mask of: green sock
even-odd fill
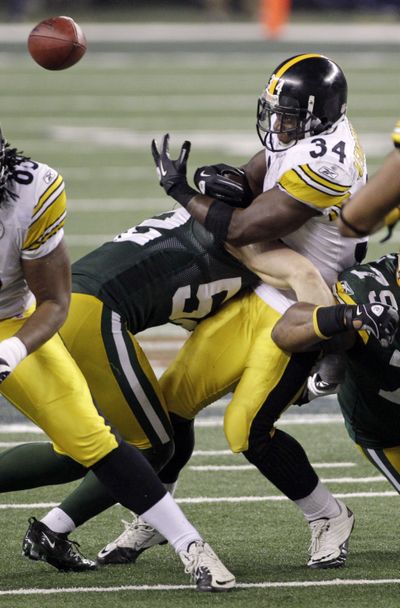
[[[116,503],[115,499],[109,494],[105,487],[97,478],[90,470],[76,489],[69,494],[59,506],[73,521],[77,527],[102,512]]]
[[[88,470],[70,458],[56,453],[53,448],[51,443],[36,442],[17,446],[0,453],[0,492],[7,492],[65,483],[81,478]]]

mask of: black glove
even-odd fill
[[[186,141],[182,144],[179,156],[177,160],[171,160],[169,152],[169,134],[163,136],[161,152],[158,151],[156,140],[152,140],[151,149],[153,157],[155,163],[160,185],[164,188],[165,192],[183,205],[186,206],[190,199],[198,193],[188,185],[186,175],[186,168],[191,146],[190,142]]]
[[[3,359],[0,359],[0,384],[9,376],[12,370],[8,363]]]
[[[251,201],[253,197],[247,182],[245,172],[241,169],[221,163],[222,164],[204,166],[197,169],[194,175],[194,181],[196,185],[201,193],[221,200],[236,207],[245,207]],[[230,178],[230,176],[240,177],[240,182]]]
[[[399,319],[398,312],[392,307],[388,305],[374,302],[376,303],[361,304],[348,307],[345,313],[345,322],[347,327],[352,327],[358,331],[365,330],[372,334],[380,343],[382,347],[386,348],[392,344],[398,329]],[[362,322],[360,327],[354,325],[354,321]]]

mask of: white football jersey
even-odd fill
[[[281,145],[282,151],[277,152],[265,151],[267,171],[264,181],[264,191],[269,190],[277,185],[281,189],[300,202],[319,211],[319,215],[310,219],[297,230],[281,239],[288,246],[311,260],[321,273],[328,285],[332,285],[336,280],[338,272],[356,263],[355,251],[358,244],[366,241],[367,237],[352,239],[341,236],[334,220],[338,215],[341,205],[360,188],[365,184],[367,175],[365,157],[355,132],[347,118],[343,117],[332,131],[300,140],[292,147],[286,148]],[[277,309],[282,312],[282,297],[272,288],[263,285],[257,288],[257,293],[272,305],[271,297],[273,293]],[[290,303],[294,302],[294,294],[283,292],[290,297]],[[276,137],[275,147],[280,145]]]
[[[46,165],[30,160],[23,160],[14,168],[14,179],[8,181],[7,185],[15,196],[9,198],[0,207],[0,318],[2,319],[20,315],[34,303],[34,298],[25,281],[22,270],[21,259],[33,260],[48,254],[59,244],[63,237],[63,229],[66,213],[66,198],[63,179],[55,170]]]

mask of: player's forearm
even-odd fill
[[[302,352],[314,349],[318,351],[321,347],[321,339],[315,332],[313,320],[313,312],[316,307],[312,304],[301,302],[289,308],[275,325],[272,331],[272,338],[279,348],[288,352]]]
[[[360,191],[356,193],[343,209],[342,214],[342,218],[338,220],[340,232],[345,236],[353,237],[373,232],[379,229],[386,214],[394,208],[400,205],[400,150],[396,149],[387,157],[381,168]]]
[[[60,328],[67,318],[69,298],[66,298],[62,301],[46,301],[39,305],[33,314],[27,320],[20,330],[15,334],[24,344],[27,350],[28,354],[34,351],[50,339]]]

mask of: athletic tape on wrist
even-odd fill
[[[0,358],[7,362],[12,371],[27,355],[27,350],[25,346],[22,341],[18,338],[14,336],[0,342]]]

